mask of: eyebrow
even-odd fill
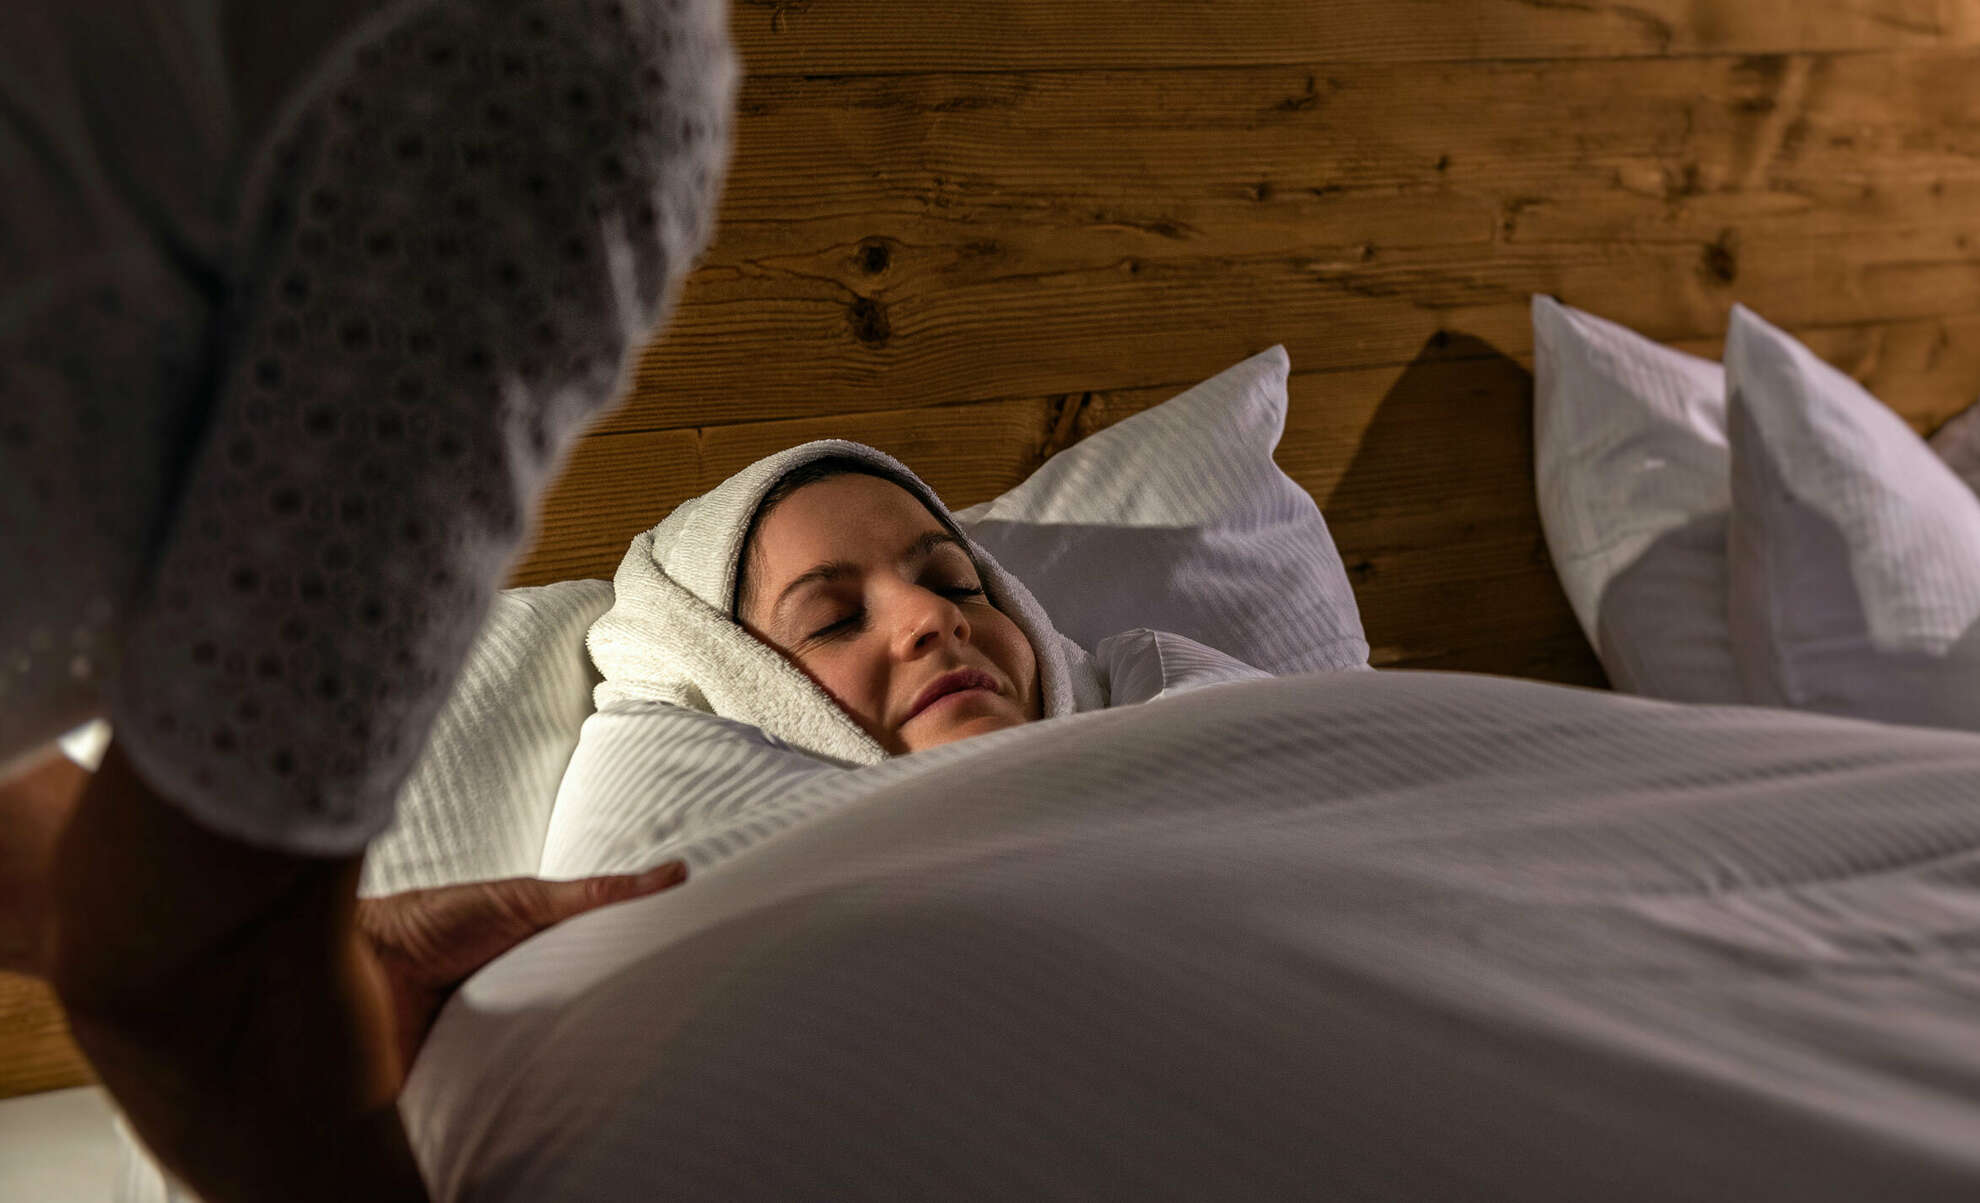
[[[795,578],[781,591],[771,610],[771,615],[774,620],[788,603],[804,588],[854,575],[859,572],[859,565],[845,561],[832,561],[819,564]],[[953,545],[967,553],[967,549],[955,535],[945,530],[925,532],[910,544],[898,558],[900,562],[925,559],[939,546],[945,544]]]

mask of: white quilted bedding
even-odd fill
[[[1585,690],[1455,673],[1358,672],[1243,681],[995,733],[855,772],[797,773],[780,794],[671,827],[668,848],[694,864],[687,886],[575,919],[523,945],[470,980],[443,1015],[400,1103],[429,1179],[444,1200],[839,1199],[1927,1200],[1980,1198],[1980,737],[1761,709],[1680,706]],[[609,845],[596,826],[566,849]]]

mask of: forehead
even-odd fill
[[[920,532],[946,529],[916,496],[892,482],[861,474],[847,474],[812,483],[793,492],[764,519],[757,532],[757,551],[770,582],[777,585],[827,559],[855,559],[867,555],[890,556],[898,554],[901,546]]]

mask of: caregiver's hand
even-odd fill
[[[418,890],[358,901],[357,926],[384,975],[393,1015],[399,1064],[409,1070],[441,1007],[466,977],[529,937],[564,920],[596,908],[669,889],[686,881],[686,864],[676,859],[641,873],[559,881],[521,877]]]

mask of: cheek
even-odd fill
[[[1028,680],[1023,707],[1028,719],[1035,720],[1044,717],[1042,690],[1034,651],[1022,630],[1012,623],[1012,635],[1017,645],[1017,652],[1024,676]]]
[[[997,660],[1013,678],[1013,683],[1022,688],[1036,682],[1037,672],[1035,653],[1021,628],[1009,617],[999,612],[993,618]]]
[[[800,656],[787,652],[785,656],[843,708],[857,717],[865,715],[870,708],[869,697],[873,692],[872,675],[864,658],[842,654],[811,654]]]
[[[841,710],[888,751],[897,754],[907,750],[885,726],[888,694],[885,655],[842,654],[835,656],[813,656],[799,665],[835,703]]]
[[[874,690],[875,675],[869,657],[842,654],[824,659],[813,668],[814,674],[826,691],[845,706],[857,713],[866,713]]]

